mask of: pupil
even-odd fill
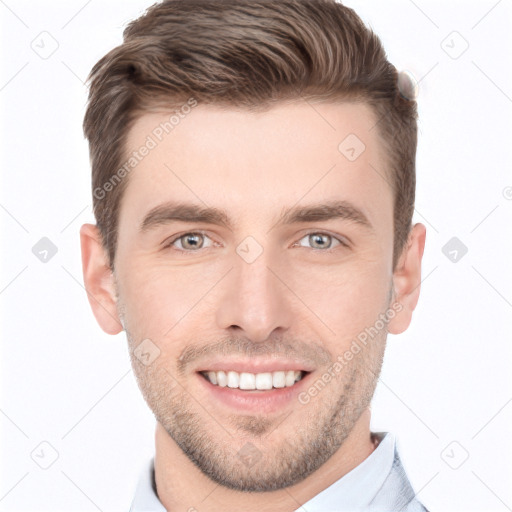
[[[325,236],[328,236],[326,235],[310,235],[311,240],[313,241],[313,245],[318,244],[319,241],[320,243],[320,247],[325,247],[326,245],[324,242],[322,245],[322,241],[323,241]]]
[[[198,246],[202,245],[198,243],[197,240],[195,241],[193,240],[198,238],[201,235],[194,234],[192,235],[186,235],[186,239],[185,237],[186,242],[185,245],[188,246],[197,248]],[[190,244],[191,240],[193,242]]]

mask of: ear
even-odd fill
[[[118,315],[114,276],[108,264],[108,256],[101,243],[101,233],[95,224],[83,224],[80,230],[80,235],[83,277],[88,299],[95,317],[101,328],[108,334],[117,334],[124,329]]]
[[[400,257],[393,275],[393,292],[392,303],[400,303],[402,308],[388,323],[388,331],[392,334],[399,334],[405,331],[410,324],[412,318],[412,314],[417,304],[419,298],[421,281],[421,263],[424,250],[426,234],[426,229],[423,224],[418,223],[413,226],[409,235],[408,241]]]

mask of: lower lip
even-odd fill
[[[212,383],[199,373],[197,373],[198,378],[202,386],[204,386],[214,399],[231,408],[241,411],[269,413],[279,411],[298,400],[298,396],[309,381],[311,372],[305,375],[302,379],[290,387],[278,388],[274,388],[271,390],[241,390],[237,388],[221,387]]]

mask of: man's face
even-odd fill
[[[384,352],[386,329],[378,319],[391,307],[393,228],[393,199],[384,165],[384,150],[376,132],[376,119],[369,107],[359,104],[311,104],[299,102],[257,114],[198,105],[131,171],[121,205],[115,275],[118,295],[118,309],[127,334],[132,362],[144,398],[167,433],[202,471],[216,481],[236,490],[267,491],[298,483],[327,461],[343,443],[373,395]],[[305,377],[290,387],[267,390],[242,390],[210,384],[201,372],[221,369],[257,374],[293,370],[308,370]],[[141,224],[151,210],[169,202],[225,211],[226,222],[164,220],[165,214]],[[296,218],[294,223],[282,213],[293,208],[316,207],[343,201],[364,216],[368,224],[344,216]],[[169,115],[147,114],[137,121],[128,138],[129,153],[145,145],[157,126],[169,119]],[[352,357],[346,355],[359,335],[372,327],[372,334]],[[133,352],[142,341],[150,356],[136,357]],[[257,378],[259,383],[269,383],[268,376]]]

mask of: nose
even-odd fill
[[[269,252],[264,250],[255,260],[249,263],[237,254],[234,255],[234,267],[227,277],[225,287],[219,299],[219,306],[217,312],[217,324],[220,329],[237,329],[248,338],[255,342],[262,342],[270,338],[274,330],[281,334],[289,328],[292,320],[291,295],[285,284],[286,280],[281,274],[279,267]]]

